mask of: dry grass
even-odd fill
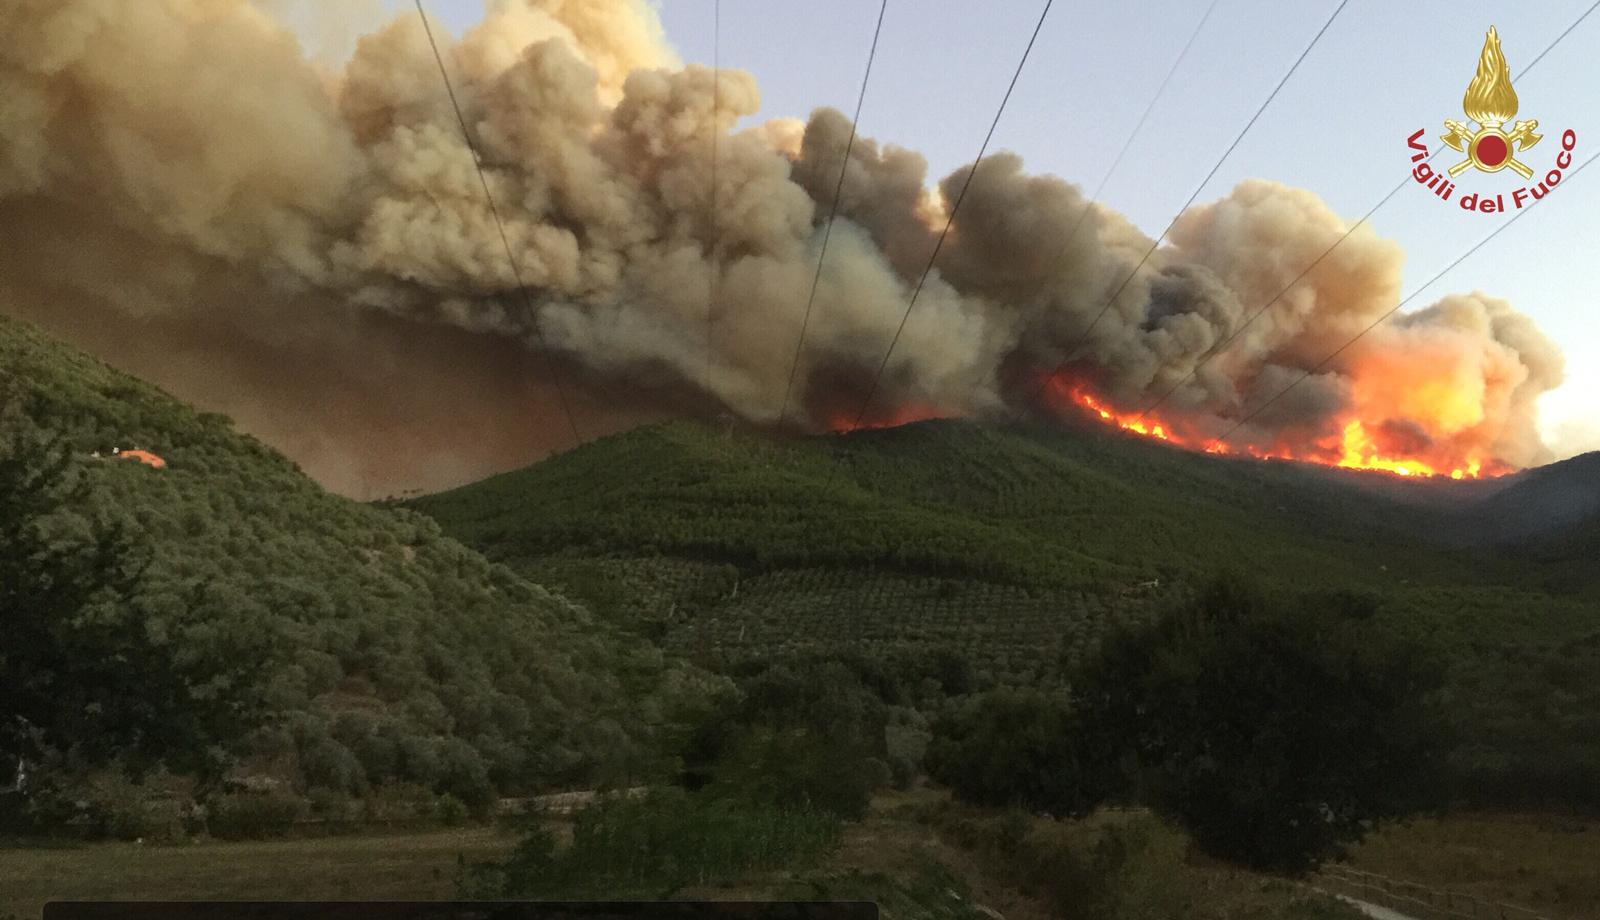
[[[516,841],[493,828],[466,828],[409,834],[166,846],[102,843],[60,848],[0,848],[0,919],[12,914],[34,919],[48,900],[125,899],[444,899],[454,895],[458,856],[482,860],[505,855]]]
[[[504,857],[516,839],[492,828],[468,828],[405,834],[156,847],[109,843],[56,848],[0,848],[0,916],[36,917],[50,899],[448,898],[454,896],[458,857],[481,860]],[[1377,834],[1358,850],[1352,864],[1367,871],[1529,907],[1559,920],[1600,920],[1600,821],[1540,816],[1468,814],[1421,820]],[[849,826],[838,848],[820,865],[794,872],[777,871],[716,889],[682,893],[710,897],[915,895],[923,904],[945,888],[928,873],[934,866],[961,891],[968,906],[987,905],[1011,920],[1041,920],[1050,913],[1042,901],[1024,895],[984,858],[932,832],[922,819],[943,796],[925,790],[880,798],[867,821]],[[1122,880],[1132,887],[1174,887],[1213,904],[1244,907],[1242,915],[1270,914],[1287,900],[1266,881],[1174,855]],[[1132,821],[1130,815],[1106,814],[1081,826]],[[953,916],[967,912],[939,910],[928,915]]]
[[[1141,809],[1108,809],[1082,820],[1063,821],[958,804],[941,791],[924,790],[883,811],[876,834],[859,840],[863,858],[885,861],[884,850],[934,858],[966,887],[973,902],[997,909],[1008,920],[1069,916],[1113,920],[1225,920],[1358,920],[1360,915],[1351,908],[1288,881],[1224,866],[1191,853],[1187,839]],[[842,856],[853,859],[848,840]]]
[[[870,812],[862,822],[846,824],[838,845],[816,864],[751,875],[730,884],[691,887],[678,893],[683,898],[725,899],[874,900],[888,917],[916,917],[931,920],[986,920],[994,910],[1007,920],[1048,920],[1052,916],[1044,905],[987,874],[973,855],[945,842],[919,818],[928,804],[945,798],[942,793],[918,790],[882,793],[874,799]]]
[[[1470,813],[1418,820],[1375,834],[1355,852],[1352,866],[1395,878],[1529,908],[1551,917],[1566,920],[1600,920],[1600,820],[1540,815]]]
[[[871,815],[859,825],[848,825],[840,845],[827,864],[836,871],[874,871],[898,879],[913,879],[925,874],[928,866],[938,866],[957,882],[968,902],[996,911],[1008,920],[1047,920],[1051,915],[1045,904],[998,880],[992,872],[986,872],[975,855],[944,840],[921,819],[928,806],[945,798],[944,793],[923,789],[881,795],[875,800]]]

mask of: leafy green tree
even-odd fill
[[[169,647],[152,639],[130,604],[140,580],[140,561],[123,528],[73,516],[88,494],[67,446],[33,429],[16,409],[0,409],[0,635],[0,688],[0,757],[7,768],[21,760],[36,765],[62,755],[90,765],[121,755],[133,765],[163,760],[183,765],[202,758],[205,747],[227,730],[231,705],[197,695],[188,673],[174,661]]]
[[[1365,627],[1366,604],[1275,596],[1242,580],[1220,579],[1193,601],[1146,627],[1112,636],[1075,686],[1075,706],[1090,738],[1129,750],[1139,765],[1138,786],[1151,805],[1182,824],[1202,849],[1218,857],[1265,869],[1300,873],[1335,855],[1379,823],[1429,806],[1438,790],[1436,717],[1429,707],[1434,675],[1412,650],[1377,638]]]
[[[1115,789],[1116,769],[1107,756],[1109,749],[1086,740],[1083,727],[1063,700],[1033,691],[998,690],[979,698],[965,708],[943,716],[935,722],[925,761],[929,776],[949,787],[958,798],[981,805],[1021,808],[1062,817],[1081,815],[1091,810]]]
[[[741,698],[708,717],[692,738],[685,756],[685,785],[721,796],[762,803],[784,809],[824,813],[857,820],[865,813],[873,790],[890,782],[886,740],[887,708],[844,664],[822,663],[774,665],[744,680]]]

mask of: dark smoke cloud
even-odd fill
[[[850,123],[835,110],[734,132],[735,121],[760,107],[756,83],[744,72],[712,72],[680,65],[643,0],[498,0],[481,24],[443,48],[534,304],[523,304],[416,16],[404,16],[363,37],[338,72],[310,60],[264,7],[241,0],[0,0],[0,230],[4,308],[25,314],[191,399],[232,413],[336,488],[359,492],[458,482],[565,444],[565,427],[542,371],[544,341],[573,385],[575,405],[587,435],[675,412],[733,413],[759,425],[776,422]],[[1020,158],[1004,152],[984,160],[886,373],[881,404],[979,416],[1021,409],[1043,373],[1060,362],[1115,403],[1132,408],[1173,386],[1347,229],[1312,193],[1257,179],[1185,214],[1075,354],[1070,348],[1151,244],[1145,234],[1062,179],[1025,173]],[[1245,435],[1264,444],[1313,444],[1358,417],[1385,443],[1423,446],[1430,455],[1530,464],[1547,456],[1535,430],[1535,399],[1562,379],[1555,348],[1503,300],[1461,294],[1383,327],[1253,421]],[[921,155],[860,137],[849,164],[797,378],[799,421],[814,428],[854,415],[968,169],[931,184]],[[1402,252],[1364,227],[1172,397],[1169,408],[1191,431],[1216,434],[1391,306],[1400,292]],[[713,135],[718,138],[715,201],[710,183]]]

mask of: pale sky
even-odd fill
[[[1407,137],[1420,127],[1434,149],[1446,118],[1464,120],[1460,99],[1473,72],[1487,26],[1496,25],[1512,72],[1517,74],[1593,1],[1525,2],[1352,0],[1197,200],[1214,200],[1245,177],[1269,178],[1313,190],[1349,220],[1360,217],[1409,172]],[[1030,172],[1055,174],[1093,191],[1210,0],[1091,3],[1057,0],[990,147],[1022,154]],[[1222,0],[1101,198],[1126,215],[1152,237],[1163,229],[1338,3]],[[923,152],[935,180],[974,157],[1044,0],[890,0],[861,122],[862,134]],[[1534,211],[1434,284],[1409,305],[1420,308],[1449,292],[1478,289],[1510,300],[1563,348],[1568,382],[1541,402],[1546,437],[1562,454],[1600,446],[1600,269],[1600,165],[1555,189]],[[820,105],[852,112],[879,4],[873,0],[721,0],[720,63],[752,72],[763,91],[759,119],[804,116]],[[1553,165],[1563,128],[1578,132],[1577,162],[1600,149],[1600,11],[1595,12],[1515,86],[1522,103],[1517,119],[1537,118],[1546,140],[1520,156],[1541,172]],[[1407,295],[1508,217],[1464,212],[1413,184],[1372,217],[1374,229],[1405,247]],[[686,62],[711,63],[714,0],[661,0],[657,5],[669,39]],[[458,35],[482,15],[481,0],[424,0],[428,9]],[[1457,196],[1473,190],[1507,191],[1523,184],[1508,172],[1463,175]],[[387,10],[411,12],[408,0],[379,0]],[[1448,165],[1461,157],[1449,150],[1434,162]]]

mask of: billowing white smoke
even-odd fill
[[[592,433],[675,407],[772,423],[778,415],[850,122],[832,109],[735,133],[734,122],[759,108],[756,84],[745,72],[713,73],[679,64],[644,0],[499,0],[459,42],[436,30],[532,302],[522,300],[417,16],[403,16],[362,39],[339,73],[307,60],[288,31],[247,0],[0,0],[0,231],[0,294],[7,309],[25,313],[190,397],[233,412],[337,486],[440,484],[520,461],[565,437],[535,351],[542,340],[578,384],[575,408]],[[1140,231],[1060,178],[1027,175],[1014,154],[985,159],[879,389],[875,418],[918,412],[987,415],[1023,409],[1046,371],[1071,357],[1068,375],[1120,407],[1136,407],[1172,387],[1346,230],[1346,223],[1308,192],[1254,180],[1185,215],[1076,354],[1067,353],[1151,243]],[[1545,458],[1534,427],[1535,397],[1561,380],[1561,356],[1503,300],[1458,295],[1381,328],[1241,431],[1239,441],[1308,452],[1355,417],[1383,447],[1452,462],[1468,457],[1520,466]],[[930,188],[921,156],[862,138],[855,144],[800,364],[791,419],[816,428],[854,417],[967,170]],[[1198,437],[1222,430],[1391,306],[1400,293],[1401,251],[1363,228],[1174,396],[1164,410]]]

